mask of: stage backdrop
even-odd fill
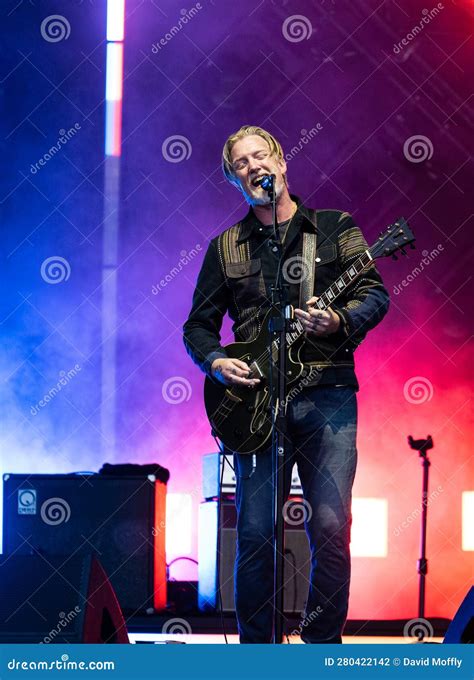
[[[452,616],[472,580],[472,528],[466,523],[473,487],[469,412],[470,280],[473,170],[470,159],[471,82],[473,3],[398,3],[379,0],[292,2],[175,2],[127,2],[125,41],[117,299],[115,401],[116,443],[106,441],[101,425],[104,337],[102,332],[103,272],[103,219],[111,210],[104,192],[105,2],[9,2],[2,6],[3,59],[1,69],[3,175],[1,180],[3,272],[1,373],[2,443],[0,472],[62,472],[99,469],[103,462],[158,462],[169,468],[168,557],[197,557],[197,511],[201,496],[201,455],[215,450],[202,405],[203,377],[185,353],[180,334],[208,241],[247,212],[237,191],[223,180],[219,160],[225,138],[243,124],[260,124],[275,134],[284,146],[291,188],[308,206],[350,211],[370,242],[389,224],[403,214],[417,235],[417,248],[408,259],[382,262],[379,267],[391,295],[391,312],[356,353],[360,386],[359,467],[355,487],[354,558],[350,618],[410,618],[416,615],[421,473],[418,457],[407,445],[407,435],[434,437],[429,505],[427,616]],[[171,566],[172,578],[196,578],[196,565],[186,559]],[[59,15],[59,32],[48,32],[48,18]],[[228,323],[223,328],[223,344],[232,340]]]

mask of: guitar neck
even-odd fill
[[[374,259],[371,254],[368,248],[363,254],[359,256],[355,262],[320,296],[316,302],[315,307],[323,311],[327,309],[363,272],[366,269],[370,266]],[[305,330],[300,321],[296,320],[294,324],[294,330],[287,333],[287,340],[289,347],[300,337],[304,334]]]

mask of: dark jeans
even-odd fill
[[[304,494],[305,526],[311,549],[311,576],[305,614],[301,628],[303,641],[310,643],[339,642],[347,614],[350,576],[350,557],[351,493],[356,467],[357,454],[356,447],[357,403],[353,387],[307,387],[288,404],[288,444],[287,449],[285,499],[289,494],[291,468],[296,460]],[[270,450],[256,454],[256,465],[253,469],[252,456],[239,454],[234,455],[237,482],[236,503],[238,516],[237,533],[237,553],[235,569],[235,596],[240,639],[244,643],[269,643],[272,637],[273,554],[272,535],[273,531],[272,504],[272,459]]]

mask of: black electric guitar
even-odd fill
[[[270,404],[269,319],[276,313],[271,309],[263,320],[261,332],[252,342],[235,342],[225,347],[227,356],[246,362],[251,370],[250,378],[260,378],[260,383],[252,389],[241,386],[228,386],[206,378],[204,391],[205,407],[213,432],[229,450],[240,453],[253,453],[268,444],[272,429],[272,417]],[[324,311],[378,258],[391,256],[408,245],[413,246],[415,238],[407,222],[401,218],[382,233],[373,246],[362,253],[357,259],[318,299],[316,307]],[[309,381],[306,369],[300,359],[300,353],[304,343],[305,329],[298,319],[292,319],[287,336],[288,348],[287,367],[287,393],[291,398],[292,392],[299,391]],[[272,347],[275,359],[278,352],[279,340],[273,340]]]

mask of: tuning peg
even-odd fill
[[[392,257],[393,260],[397,261],[398,259],[397,255],[395,254],[393,254]]]
[[[405,257],[409,257],[408,256],[405,250],[403,249],[405,248],[401,248],[401,252]]]

